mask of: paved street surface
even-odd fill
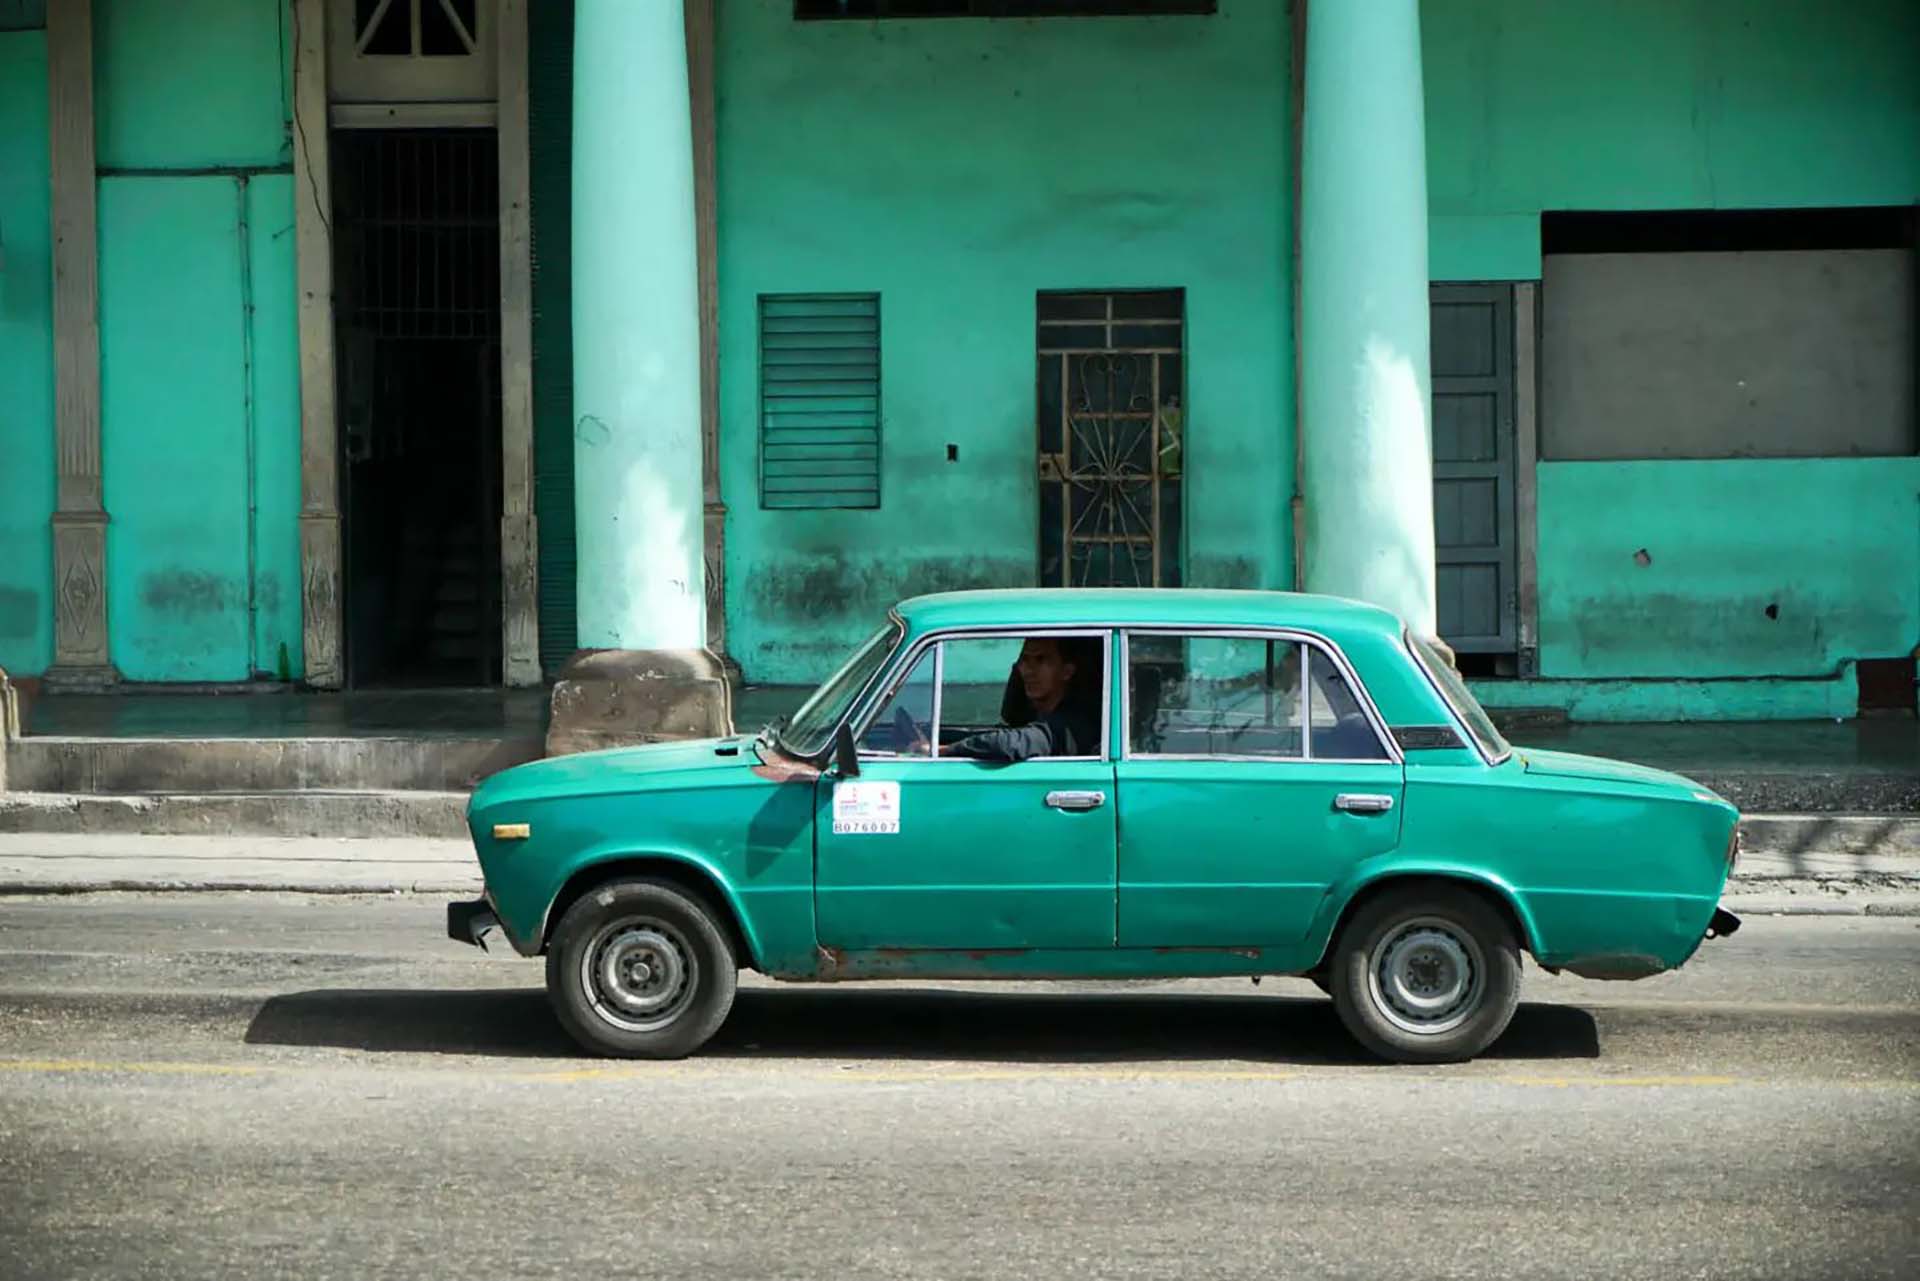
[[[1760,917],[1673,976],[1618,986],[1529,973],[1525,1006],[1489,1057],[1463,1067],[1396,1069],[1358,1060],[1319,994],[1301,982],[1022,986],[746,987],[716,1046],[684,1064],[618,1064],[577,1058],[546,1011],[539,964],[446,942],[438,898],[177,894],[0,899],[0,1277],[1068,1277],[1916,1277],[1920,1263],[1920,919]]]

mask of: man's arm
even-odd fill
[[[1024,726],[983,731],[970,735],[940,749],[940,755],[1010,762],[1017,762],[1041,756],[1066,754],[1064,746],[1060,744],[1051,718],[1045,718]]]

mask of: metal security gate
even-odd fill
[[[502,508],[498,171],[493,130],[335,130],[333,140],[335,318],[345,563],[348,684],[365,685],[494,685],[502,680],[502,608],[499,529]]]
[[[1040,584],[1051,586],[1176,586],[1180,584],[1183,489],[1184,294],[1176,290],[1041,293],[1037,305]]]
[[[1512,288],[1507,285],[1434,285],[1430,295],[1434,502],[1437,624],[1441,637],[1460,654],[1514,654],[1518,648],[1515,516],[1515,392]]]

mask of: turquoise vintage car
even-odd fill
[[[921,978],[997,979],[1303,975],[1320,984],[1359,1043],[1389,1060],[1432,1062],[1470,1058],[1499,1037],[1516,1007],[1523,949],[1548,970],[1629,980],[1671,969],[1739,922],[1717,904],[1737,853],[1735,808],[1688,779],[1636,765],[1508,746],[1442,655],[1386,611],[1351,601],[1299,594],[1189,590],[1010,590],[929,595],[905,601],[790,718],[751,735],[610,750],[535,762],[494,775],[473,794],[467,815],[487,888],[484,900],[449,904],[448,934],[472,942],[497,925],[522,955],[543,955],[558,1019],[586,1049],[614,1056],[675,1057],[697,1050],[726,1019],[740,966],[794,981]]]

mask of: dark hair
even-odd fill
[[[1055,644],[1063,662],[1073,665],[1074,673],[1069,681],[1063,704],[1097,708],[1104,677],[1100,667],[1105,648],[1101,638],[1085,636],[1043,636],[1032,639],[1049,640]],[[1033,708],[1020,678],[1017,661],[1009,672],[1001,707],[1001,720],[1009,726],[1018,727],[1030,723],[1033,718]]]

